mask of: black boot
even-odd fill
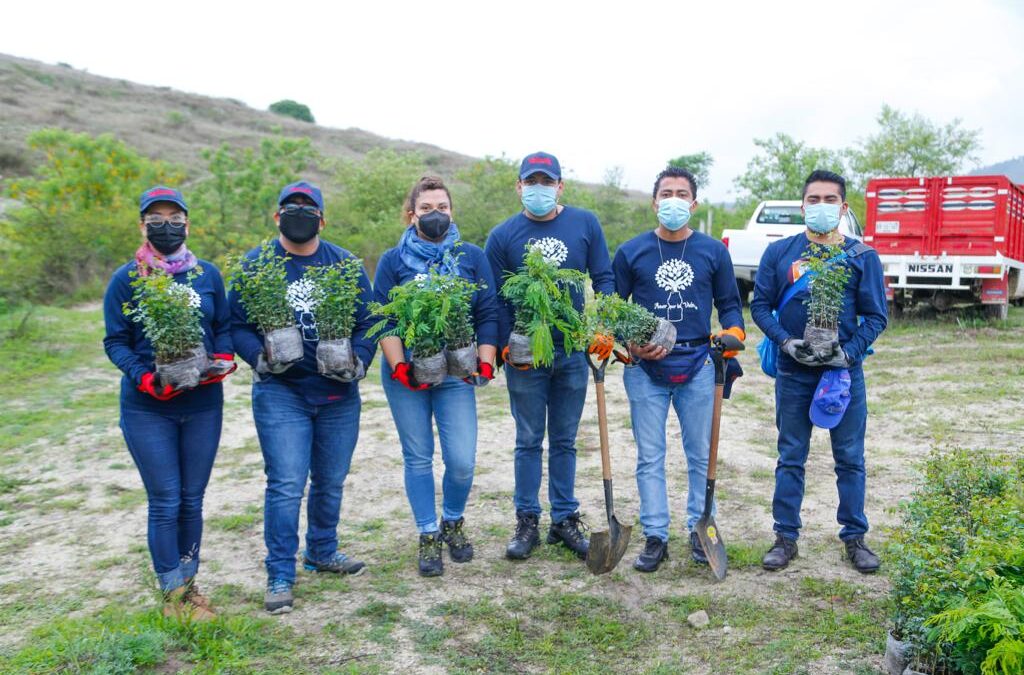
[[[453,562],[462,563],[472,560],[474,553],[473,547],[466,537],[463,530],[464,522],[464,517],[454,521],[442,521],[442,532],[441,536],[444,542],[448,546],[449,554]]]
[[[652,572],[656,571],[662,562],[668,559],[668,555],[667,542],[653,536],[647,537],[645,547],[643,551],[636,559],[633,564],[634,569],[643,572]]]
[[[866,574],[874,573],[880,568],[880,561],[877,555],[875,554],[865,545],[863,536],[844,540],[847,556],[857,571]]]
[[[539,515],[522,512],[516,512],[517,521],[515,533],[507,545],[506,557],[510,559],[521,560],[529,558],[532,550],[538,546],[540,542],[538,527]]]
[[[703,565],[708,565],[709,563],[703,548],[699,535],[695,532],[690,532],[691,558],[695,563]]]
[[[798,554],[798,548],[795,540],[787,538],[780,534],[777,534],[775,543],[764,556],[762,560],[762,564],[763,568],[769,571],[775,571],[780,570],[786,567],[792,559],[796,558]]]
[[[443,562],[441,554],[442,545],[442,541],[438,532],[430,532],[432,533],[420,534],[419,541],[419,575],[426,577],[439,576],[443,574]]]
[[[581,521],[579,513],[574,513],[560,522],[551,524],[547,536],[547,544],[553,544],[562,543],[576,554],[580,559],[585,559],[589,549],[589,543],[583,532],[584,526]]]

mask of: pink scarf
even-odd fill
[[[153,248],[149,241],[145,241],[136,251],[135,258],[139,274],[146,277],[151,269],[160,269],[168,274],[173,275],[193,269],[198,263],[196,256],[189,251],[186,245],[182,245],[177,253],[167,256],[163,256]]]

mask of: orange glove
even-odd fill
[[[522,371],[528,370],[532,367],[530,364],[518,365],[511,362],[509,356],[509,346],[505,346],[501,353],[501,358],[504,364],[506,365]]]
[[[615,358],[615,362],[621,363],[625,365],[631,365],[633,361],[632,357],[627,353],[617,350],[612,350]]]
[[[744,330],[740,327],[734,326],[715,333],[711,338],[727,335],[732,335],[744,343],[746,336]],[[729,359],[730,358],[734,358],[738,355],[739,351],[723,351],[723,358]]]
[[[596,333],[593,340],[588,349],[588,353],[596,355],[600,360],[607,360],[611,358],[614,347],[614,338],[608,334]]]

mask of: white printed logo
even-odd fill
[[[319,302],[319,294],[315,284],[306,278],[301,278],[289,284],[286,296],[288,302],[296,313],[303,332],[303,338],[307,341],[318,341],[318,335],[315,317],[315,309]]]
[[[561,240],[551,237],[546,237],[538,240],[534,240],[530,242],[531,246],[538,249],[543,253],[545,260],[560,266],[567,260],[568,254],[567,246]]]
[[[655,274],[655,280],[657,285],[668,292],[667,302],[664,306],[666,319],[670,321],[682,321],[684,304],[681,292],[690,286],[694,278],[694,273],[692,267],[682,259],[669,259],[660,265]],[[692,303],[685,303],[685,306],[696,309]],[[654,308],[662,308],[659,302]]]

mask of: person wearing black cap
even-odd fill
[[[189,231],[188,208],[180,191],[160,185],[146,190],[140,198],[140,230],[144,239],[133,260],[116,270],[104,295],[105,336],[103,342],[106,354],[122,372],[120,402],[120,425],[129,451],[141,475],[148,499],[148,544],[154,567],[165,601],[163,614],[204,620],[215,617],[208,600],[200,594],[194,580],[198,570],[203,523],[202,512],[203,499],[219,443],[222,423],[223,399],[222,380],[235,369],[228,307],[221,274],[211,262],[197,259],[185,244]],[[185,286],[200,310],[203,345],[208,355],[208,366],[194,389],[176,389],[156,376],[153,347],[140,324],[124,314],[135,302],[131,285],[133,276],[148,276],[154,274],[172,275],[175,284]]]
[[[546,426],[549,444],[548,467],[549,495],[552,522],[547,535],[548,544],[563,543],[581,558],[586,558],[589,543],[582,531],[574,490],[576,466],[575,439],[585,400],[589,373],[585,357],[582,353],[565,354],[562,335],[555,330],[555,359],[551,366],[536,368],[517,366],[505,368],[511,407],[516,426],[514,502],[518,524],[505,552],[510,559],[527,559],[539,542],[538,526],[541,509],[539,494],[542,476],[542,443]],[[536,152],[523,159],[516,188],[525,209],[493,228],[484,247],[500,291],[504,278],[522,265],[528,246],[539,248],[550,262],[589,273],[595,292],[613,294],[614,282],[609,255],[601,225],[592,212],[558,203],[564,189],[559,161],[550,153]],[[502,299],[499,304],[499,343],[506,346],[514,323],[514,310]],[[573,294],[577,309],[583,308],[583,294]]]
[[[343,488],[357,441],[361,406],[358,384],[375,353],[375,344],[365,336],[373,322],[367,308],[372,296],[369,280],[364,269],[359,280],[360,293],[351,341],[357,361],[356,373],[319,374],[317,363],[316,293],[311,280],[303,276],[306,268],[332,265],[354,255],[318,236],[325,226],[323,197],[318,187],[301,181],[282,188],[275,217],[280,236],[273,243],[275,254],[284,258],[289,286],[287,296],[303,335],[303,358],[291,364],[271,364],[266,360],[262,335],[250,320],[234,288],[229,294],[232,316],[232,333],[238,353],[255,370],[252,397],[254,419],[264,459],[267,482],[264,511],[265,564],[269,575],[264,608],[273,615],[292,611],[300,506],[308,479],[306,548],[302,556],[307,571],[355,574],[362,572],[365,564],[338,551],[337,533]],[[245,256],[250,261],[260,253],[256,248]]]

